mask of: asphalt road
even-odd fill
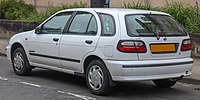
[[[200,96],[200,85],[196,85],[180,83],[179,82],[172,88],[168,89],[164,89],[156,88],[153,83],[148,81],[146,82],[121,83],[114,88],[112,93],[108,96],[98,96],[91,94],[86,85],[85,80],[84,78],[63,73],[49,70],[41,69],[38,68],[34,69],[30,76],[19,76],[15,75],[12,69],[10,62],[4,57],[0,57],[0,100],[145,100],[199,100]]]

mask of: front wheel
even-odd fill
[[[175,85],[177,81],[178,80],[172,79],[164,79],[160,80],[155,80],[153,81],[156,86],[162,88],[169,88]]]
[[[17,75],[26,75],[30,74],[30,73],[32,69],[30,66],[24,50],[22,50],[24,49],[20,47],[18,48],[13,52],[12,57],[12,63],[14,71]]]
[[[93,94],[100,95],[104,95],[108,94],[111,90],[111,86],[109,84],[109,74],[107,69],[103,62],[99,60],[95,60],[91,62],[88,66],[86,73],[86,82],[88,87]]]

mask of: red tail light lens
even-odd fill
[[[118,43],[117,49],[121,52],[130,53],[145,53],[146,51],[146,47],[143,41],[139,41],[129,40],[120,40]]]
[[[191,40],[190,39],[187,39],[183,40],[181,48],[181,51],[186,51],[191,50]]]

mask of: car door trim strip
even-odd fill
[[[80,60],[73,59],[67,58],[58,57],[46,55],[33,53],[28,53],[32,56],[35,56],[48,58],[55,59],[68,61],[80,63]]]

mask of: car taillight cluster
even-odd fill
[[[146,47],[143,41],[135,40],[120,40],[118,43],[117,49],[121,52],[128,53],[145,53],[146,51]]]
[[[181,47],[181,51],[186,51],[191,50],[191,40],[190,39],[187,39],[183,40]]]

